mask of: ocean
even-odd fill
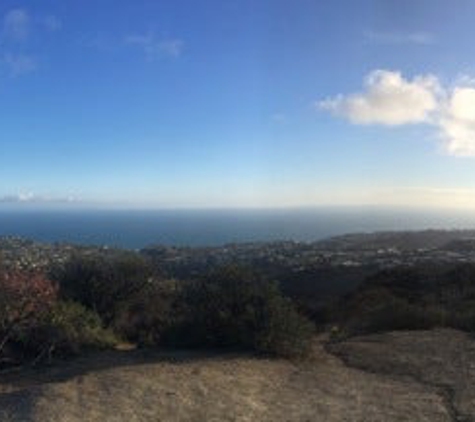
[[[395,230],[448,229],[475,228],[475,213],[448,211],[378,209],[366,207],[342,208],[315,208],[260,210],[161,210],[157,211],[145,210],[64,210],[0,209],[0,235],[18,236],[45,242],[63,242],[94,245],[105,245],[133,249],[137,249],[154,244],[185,246],[214,246],[228,243],[285,240],[306,241],[315,241],[332,236],[349,233]]]

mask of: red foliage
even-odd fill
[[[41,316],[45,312],[49,310],[57,298],[57,287],[47,278],[43,274],[37,273],[13,272],[0,273],[0,331],[4,333],[14,328],[19,327],[25,328],[34,324]]]

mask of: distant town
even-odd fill
[[[19,237],[8,236],[4,237],[0,237],[0,265],[8,269],[34,271],[42,271],[48,268],[53,264],[60,265],[66,262],[73,254],[77,253],[94,256],[96,254],[103,253],[108,247],[94,247],[57,243],[42,243]]]
[[[433,262],[442,263],[475,263],[475,232],[466,230],[428,230],[417,232],[386,232],[367,234],[355,234],[336,237],[321,241],[313,242],[278,241],[229,244],[216,247],[175,247],[159,245],[144,248],[137,252],[150,258],[166,273],[191,276],[201,273],[206,268],[217,267],[232,264],[297,272],[325,268],[347,268],[370,267],[381,269],[402,266],[410,266]],[[21,270],[43,270],[54,264],[59,266],[75,254],[94,256],[119,251],[105,246],[90,246],[60,243],[42,243],[27,239],[9,236],[0,238],[0,263],[5,267]]]

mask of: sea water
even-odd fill
[[[63,210],[41,209],[0,209],[0,236],[8,235],[29,238],[37,241],[105,245],[134,249],[153,244],[188,246],[213,246],[229,243],[283,240],[314,241],[333,236],[347,233],[395,230],[418,230],[434,228],[450,229],[475,228],[475,214],[469,212],[393,209],[377,209],[369,207],[343,207],[335,208],[323,207],[319,208],[215,210],[87,210],[67,209]]]

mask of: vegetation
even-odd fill
[[[52,282],[40,274],[28,273],[24,274],[17,272],[9,273],[3,271],[0,275],[0,363],[3,365],[12,363],[16,360],[18,355],[21,355],[22,350],[18,350],[20,345],[24,342],[31,330],[40,325],[44,317],[51,311],[57,296],[57,290]]]
[[[420,265],[387,269],[364,276],[364,272],[350,268],[345,276],[344,270],[312,273],[311,269],[301,269],[284,282],[275,271],[270,274],[262,268],[245,268],[236,266],[212,267],[210,273],[199,272],[185,279],[164,278],[159,268],[142,255],[123,251],[109,251],[102,254],[77,253],[69,261],[45,274],[34,272],[0,270],[0,366],[47,360],[55,356],[70,356],[90,350],[112,347],[120,341],[130,342],[140,347],[218,348],[236,350],[247,350],[292,358],[304,356],[309,352],[316,325],[330,330],[332,338],[340,339],[350,335],[402,329],[423,329],[443,326],[473,331],[475,327],[475,265]],[[341,276],[339,283],[323,292],[321,277],[326,274],[331,279]],[[277,274],[279,283],[268,281]]]
[[[425,329],[435,327],[450,327],[470,331],[475,330],[475,266],[470,264],[464,265],[422,267],[414,268],[398,268],[381,271],[370,277],[354,292],[346,296],[335,305],[332,310],[333,317],[348,334],[354,334],[402,329]]]
[[[290,300],[282,296],[277,286],[258,277],[251,272],[232,266],[215,271],[197,282],[187,283],[181,293],[181,303],[186,304],[180,322],[170,330],[172,334],[169,338],[174,344],[203,347],[204,346],[242,348],[288,357],[304,356],[309,350],[314,330],[313,324],[298,313]]]
[[[31,353],[33,352],[38,356],[46,356],[51,359],[52,354],[63,356],[75,355],[86,350],[108,348],[114,346],[118,341],[112,330],[104,328],[103,324],[98,314],[75,302],[58,301],[44,317],[40,323],[31,330],[28,337],[24,343],[25,348]]]
[[[48,275],[2,271],[0,275],[0,357],[2,365],[9,365],[48,360],[55,356],[71,356],[88,350],[112,347],[119,341],[130,341],[140,346],[155,347],[206,347],[251,350],[287,357],[301,357],[309,351],[314,329],[313,324],[297,312],[291,300],[282,296],[277,286],[245,270],[235,267],[228,267],[194,280],[182,281],[161,279],[151,268],[148,262],[136,254],[121,252],[102,256],[77,255],[61,267],[52,269]]]
[[[152,273],[147,261],[136,254],[129,252],[119,252],[115,254],[107,255],[82,256],[78,255],[73,257],[65,265],[51,270],[51,278],[58,283],[61,298],[79,303],[97,313],[106,324],[111,324],[122,310],[134,297],[141,294],[151,278]]]

